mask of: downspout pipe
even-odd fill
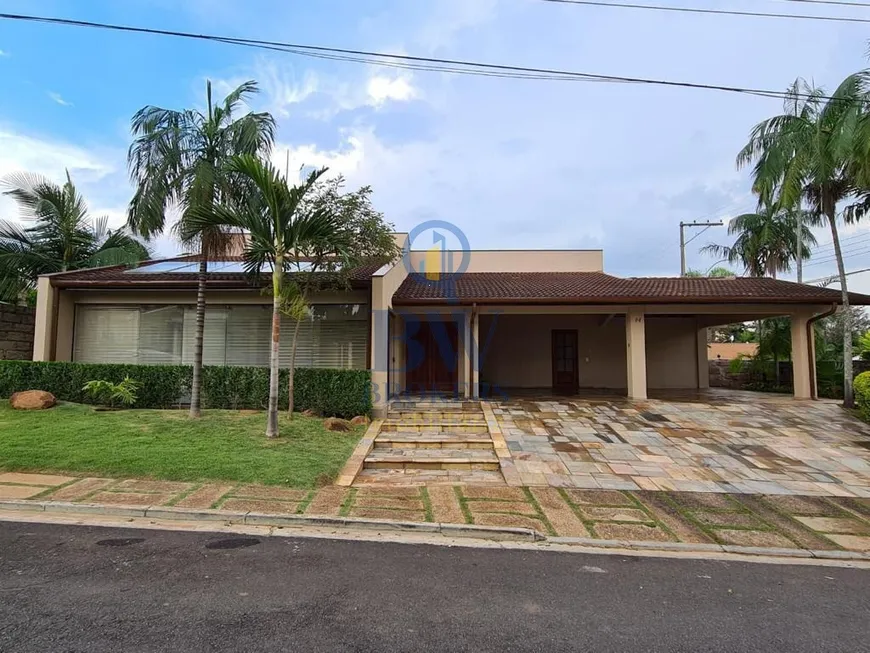
[[[813,330],[814,323],[819,320],[831,316],[837,311],[838,305],[834,303],[829,310],[810,318],[807,322],[806,332],[808,351],[813,354],[809,359],[811,391],[811,396],[814,400],[818,399],[817,373],[815,355],[814,331]]]

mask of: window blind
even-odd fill
[[[192,364],[194,355],[196,315],[194,307],[173,305],[143,306],[77,305],[74,339],[74,360],[82,362],[120,362],[146,364]],[[313,305],[299,326],[296,357],[296,367],[367,369],[368,305],[351,304],[346,305]],[[207,306],[205,321],[203,359],[205,365],[268,366],[271,340],[271,305],[266,305]],[[281,331],[280,366],[289,367],[295,319],[282,315]]]

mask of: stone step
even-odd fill
[[[484,420],[484,414],[481,410],[467,411],[409,410],[397,410],[389,409],[387,416],[390,420],[434,421],[453,420]]]
[[[474,449],[412,448],[407,449],[391,448],[389,449],[373,449],[364,462],[364,469],[418,469],[441,470],[464,470],[471,471],[475,470],[496,471],[500,469],[498,459],[493,450]]]
[[[429,411],[452,412],[481,411],[480,401],[457,401],[421,400],[407,400],[401,399],[391,401],[389,405],[390,411]]]
[[[437,422],[415,421],[401,421],[388,419],[381,425],[380,433],[394,433],[398,432],[413,433],[471,434],[488,434],[488,428],[486,422],[481,420],[474,420],[462,421],[454,420]]]
[[[425,432],[406,433],[398,432],[394,433],[383,433],[374,440],[374,449],[474,449],[493,450],[493,444],[490,436],[482,437],[478,434],[448,434]]]
[[[500,471],[477,470],[439,470],[417,469],[362,469],[356,478],[353,485],[381,485],[414,486],[455,485],[460,484],[505,486],[505,481]]]

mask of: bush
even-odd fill
[[[861,413],[864,419],[870,419],[870,372],[863,372],[856,377],[853,384],[855,401],[857,406]]]
[[[31,389],[46,390],[62,400],[80,403],[92,403],[92,399],[82,388],[91,379],[102,379],[119,384],[128,375],[143,384],[136,405],[141,408],[174,408],[189,402],[192,370],[189,366],[153,366],[118,364],[98,364],[58,362],[0,361],[0,396],[7,397],[17,391]],[[371,414],[370,372],[366,370],[349,370],[298,368],[296,372],[294,387],[295,408],[300,411],[310,409],[326,416],[350,417]],[[265,409],[268,403],[269,373],[268,368],[205,366],[203,370],[203,406],[207,408],[248,409]],[[287,406],[288,370],[280,370],[279,404],[284,410]]]
[[[121,405],[128,407],[132,407],[138,400],[138,392],[141,388],[142,384],[128,376],[121,382],[116,384],[105,380],[93,380],[86,383],[83,389],[86,392],[96,401],[104,404],[111,408]]]

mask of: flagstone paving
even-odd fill
[[[532,528],[546,535],[610,540],[730,545],[832,551],[870,552],[870,498],[708,493],[479,485],[325,487],[315,490],[221,483],[181,483],[135,479],[83,478],[34,474],[20,475],[0,474],[0,500],[58,501],[109,506],[161,507],[226,510],[228,518],[238,518],[238,513],[326,516],[386,520]]]
[[[519,399],[491,403],[492,410],[510,451],[512,465],[518,477],[517,485],[596,489],[870,497],[870,425],[859,420],[833,401],[796,401],[790,397],[728,391],[711,391],[703,393],[669,393],[666,399],[635,401],[617,397],[574,399]]]

